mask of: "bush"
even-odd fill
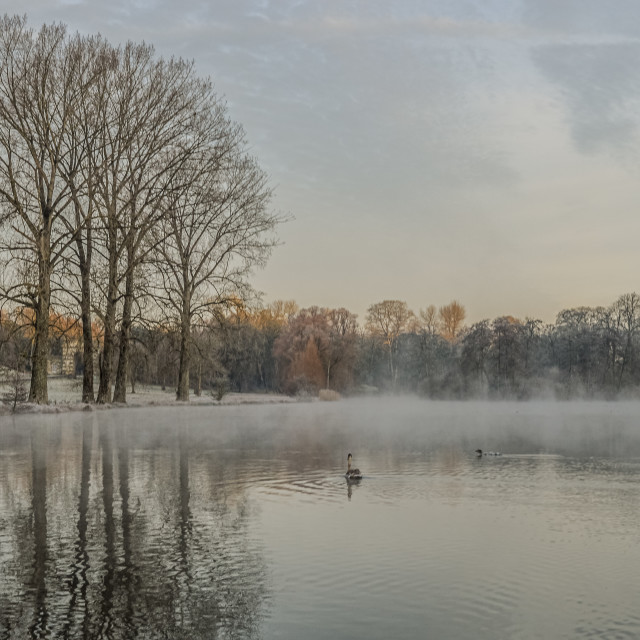
[[[9,387],[7,391],[2,394],[2,401],[4,404],[11,405],[12,412],[15,412],[18,404],[27,401],[27,390],[22,375],[18,369],[11,371],[5,380],[5,384]]]
[[[319,392],[319,399],[323,401],[336,401],[341,399],[341,395],[336,391],[328,389],[321,389]]]

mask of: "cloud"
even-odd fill
[[[607,151],[616,153],[620,157],[627,156],[637,144],[640,100],[640,68],[637,62],[640,56],[640,43],[620,43],[616,44],[574,44],[542,46],[533,50],[533,59],[547,80],[553,84],[566,103],[571,134],[577,149],[584,153]]]
[[[587,35],[598,38],[604,35],[638,38],[638,25],[640,25],[640,4],[635,0],[522,0],[522,20],[525,25],[549,32],[561,32],[566,36]]]

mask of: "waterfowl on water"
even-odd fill
[[[489,451],[490,452],[485,452],[484,453],[482,449],[476,449],[475,452],[477,456],[477,457],[488,456],[500,456],[503,455],[499,452]]]
[[[352,455],[350,452],[347,459],[348,461],[348,467],[345,476],[348,480],[358,480],[362,478],[362,472],[357,468],[352,468]]]

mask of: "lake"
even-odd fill
[[[431,402],[411,398],[377,399],[256,406],[159,407],[0,417],[0,639],[9,638],[159,638],[362,639],[639,638],[640,630],[640,403],[547,403]],[[344,476],[348,451],[365,476],[349,484]],[[501,451],[501,456],[475,456],[477,448]]]

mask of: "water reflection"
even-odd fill
[[[640,436],[631,407],[562,406],[552,413],[528,405],[364,404],[346,402],[320,405],[114,411],[60,416],[23,416],[0,425],[0,639],[255,638],[305,637],[314,640],[339,637],[412,639],[417,638],[640,637],[640,618],[635,613],[640,586],[634,567],[640,562]],[[366,473],[362,481],[347,482],[343,462],[351,450]],[[477,458],[474,449],[502,449],[503,456]]]
[[[80,487],[77,511],[77,535],[74,545],[73,562],[70,568],[70,574],[67,579],[70,593],[68,611],[62,632],[62,638],[70,638],[77,634],[75,629],[78,624],[83,638],[89,637],[89,611],[87,595],[88,587],[89,554],[87,547],[88,542],[87,538],[89,505],[90,469],[91,461],[93,429],[91,423],[87,422],[82,429],[82,436],[80,470]]]
[[[29,628],[30,636],[34,638],[40,638],[45,637],[48,624],[46,576],[46,565],[48,553],[47,536],[47,477],[46,446],[43,430],[35,428],[31,430],[32,490],[33,540],[33,576],[29,587],[33,595],[34,605],[33,621]]]
[[[258,638],[259,624],[267,605],[265,562],[258,542],[249,535],[246,488],[242,483],[221,483],[217,456],[201,455],[184,427],[162,446],[149,451],[128,425],[103,415],[98,423],[94,416],[68,418],[65,425],[59,418],[43,417],[41,424],[21,432],[2,433],[3,439],[13,441],[10,450],[4,449],[0,493],[0,638],[183,638]]]
[[[361,478],[355,479],[347,478],[345,479],[347,487],[347,495],[349,502],[351,499],[353,494],[354,488],[358,487],[362,480]]]

